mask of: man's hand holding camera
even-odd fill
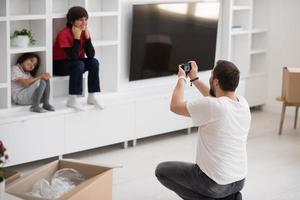
[[[197,78],[198,72],[198,67],[195,61],[189,61],[188,63],[190,64],[191,68],[190,72],[186,75],[192,80],[196,78]]]
[[[190,79],[191,86],[192,86],[192,82],[196,87],[199,91],[200,91],[203,96],[208,96],[209,94],[209,88],[205,83],[200,80],[199,81],[198,72],[198,66],[196,62],[194,61],[189,61],[189,62],[182,64],[179,65],[178,70],[178,78],[180,79],[184,79],[186,82],[186,77],[189,77]]]
[[[182,67],[182,65],[179,65],[178,68],[178,79],[182,79],[185,80],[186,83],[186,72]]]

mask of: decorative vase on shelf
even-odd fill
[[[2,178],[2,181],[0,183],[0,200],[4,200],[5,186],[5,179]]]
[[[15,37],[11,40],[12,42],[12,46],[17,47],[24,48],[28,47],[28,46],[30,42],[30,38],[26,35],[19,35]]]

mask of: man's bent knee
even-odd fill
[[[168,176],[167,175],[168,170],[170,170],[170,163],[168,162],[163,162],[159,164],[158,164],[157,168],[156,166],[155,174],[158,179],[164,177]]]

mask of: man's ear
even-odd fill
[[[213,81],[214,86],[219,86],[219,80],[215,78]]]
[[[214,88],[215,87],[219,87],[217,88],[221,87],[219,85],[219,81],[216,77],[213,81]]]

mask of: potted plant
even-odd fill
[[[28,47],[29,44],[35,44],[36,40],[33,38],[33,34],[32,34],[31,30],[29,30],[25,28],[23,28],[23,29],[19,31],[20,30],[15,30],[12,35],[11,38],[12,46],[14,46],[24,48]]]
[[[4,200],[5,185],[4,174],[4,165],[8,158],[8,155],[4,152],[6,152],[6,149],[3,144],[1,140],[0,141],[0,200]]]

